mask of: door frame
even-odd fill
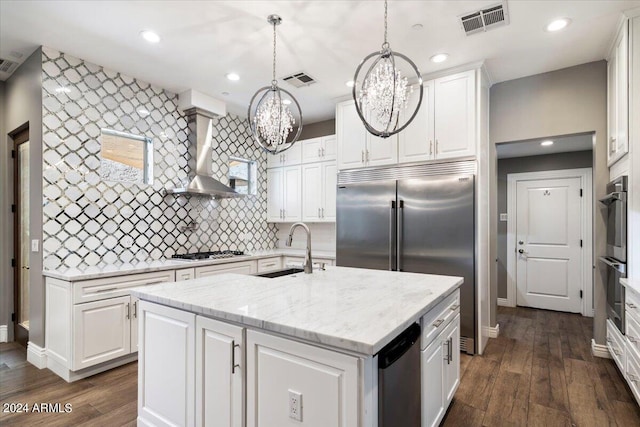
[[[593,224],[592,215],[593,207],[592,168],[580,168],[578,169],[569,169],[507,174],[507,292],[506,305],[510,307],[516,307],[516,223],[516,212],[517,182],[522,181],[549,179],[580,178],[583,197],[581,199],[581,236],[583,236],[583,247],[581,259],[581,289],[583,293],[581,315],[592,318],[594,314],[593,303],[593,281],[592,270],[593,248],[592,234]]]

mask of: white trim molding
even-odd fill
[[[46,349],[42,348],[30,341],[29,341],[27,345],[27,361],[39,369],[43,369],[47,367],[47,360]]]
[[[515,307],[517,303],[516,266],[516,207],[517,181],[571,178],[580,178],[583,197],[581,201],[581,234],[583,242],[583,247],[581,265],[581,289],[583,293],[581,312],[582,316],[592,317],[594,309],[593,304],[593,288],[592,265],[593,254],[592,239],[593,210],[592,203],[592,168],[571,169],[507,174],[507,291],[506,306]]]
[[[605,358],[611,359],[611,355],[610,355],[608,347],[605,345],[597,344],[593,338],[591,341],[591,347],[592,355],[596,357]]]
[[[493,338],[497,338],[499,337],[500,329],[499,324],[494,325],[496,326],[490,327],[492,326],[487,326],[483,327],[483,332],[486,337]]]
[[[497,298],[497,304],[498,306],[515,307],[515,305],[510,305],[508,299],[506,298]]]
[[[0,343],[3,343],[8,342],[8,325],[0,325]]]

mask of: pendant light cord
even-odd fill
[[[272,85],[275,86],[277,85],[276,74],[276,24],[274,21],[273,26],[273,64],[272,81]]]
[[[387,26],[387,0],[385,0],[384,5],[384,42],[382,46],[384,50],[385,49],[389,47],[389,44],[387,40],[387,35],[388,31]]]

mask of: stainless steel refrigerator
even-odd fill
[[[476,342],[475,219],[475,161],[460,162],[346,171],[338,174],[337,203],[337,244],[336,261],[339,266],[459,276],[465,277],[461,290],[461,350],[474,355]]]

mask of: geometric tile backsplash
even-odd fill
[[[232,248],[249,251],[276,248],[276,226],[266,222],[266,154],[252,142],[245,119],[229,115],[214,120],[213,153],[212,164],[214,178],[228,184],[228,155],[256,160],[258,172],[258,195],[216,200],[200,197],[164,196],[164,189],[187,184],[193,167],[188,142],[187,118],[177,107],[178,96],[160,88],[49,48],[43,48],[43,261],[45,269],[92,266],[154,260],[189,251]],[[153,185],[105,181],[100,176],[100,128],[106,128],[151,138],[153,142]],[[195,231],[183,230],[191,222],[198,223]]]

